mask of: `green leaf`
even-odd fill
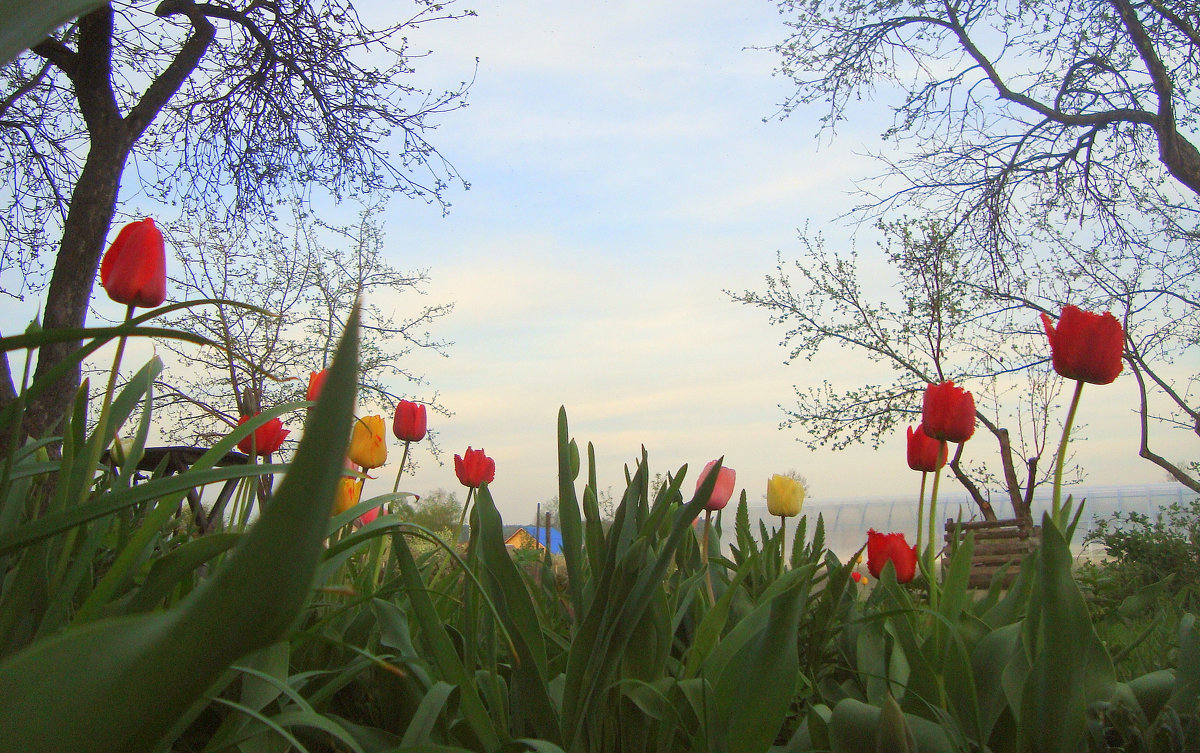
[[[178,474],[157,478],[131,488],[112,491],[83,505],[78,505],[37,519],[13,531],[0,533],[0,555],[10,553],[83,524],[109,515],[125,508],[176,492],[185,492],[195,487],[232,479],[288,472],[288,465],[268,465],[230,466],[196,471],[196,466],[186,474]]]
[[[33,0],[0,0],[0,13],[5,20],[0,27],[0,65],[6,64],[22,52],[35,45],[51,32],[74,18],[100,7],[106,3],[95,0],[47,0],[40,2]]]
[[[237,658],[282,638],[309,596],[350,430],[357,359],[358,310],[350,318],[321,399],[314,409],[292,467],[256,523],[214,575],[173,609],[158,613],[98,621],[39,642],[0,663],[0,739],[15,749],[29,752],[70,750],[76,753],[145,750],[154,746]]]
[[[763,628],[747,639],[737,653],[728,660],[713,686],[718,711],[714,724],[721,730],[729,753],[758,753],[770,747],[778,733],[791,705],[798,669],[797,633],[800,616],[806,604],[813,568],[806,567],[785,573],[777,582],[778,586],[765,606],[770,610]]]
[[[888,694],[884,700],[877,735],[875,753],[916,753],[917,749],[914,736],[907,724],[902,711],[892,696]]]
[[[401,577],[420,629],[419,638],[434,664],[447,681],[461,690],[460,711],[469,726],[486,750],[495,750],[500,744],[499,735],[475,686],[475,681],[464,666],[442,620],[436,610],[403,535],[394,533],[391,540],[393,552],[399,565]]]
[[[401,741],[401,747],[428,744],[432,742],[430,736],[436,726],[437,720],[454,690],[454,686],[442,681],[437,681],[428,691],[422,699],[412,717]]]
[[[234,547],[245,534],[239,533],[219,532],[205,535],[187,542],[164,556],[157,558],[152,565],[141,588],[130,599],[127,609],[129,613],[147,611],[157,607],[181,581],[196,570],[200,566]]]
[[[1086,711],[1093,702],[1110,700],[1115,688],[1114,671],[1109,657],[1093,628],[1086,604],[1071,574],[1072,557],[1067,542],[1048,514],[1043,517],[1042,542],[1037,554],[1038,564],[1035,593],[1025,627],[1032,663],[1023,691],[1019,720],[1023,747],[1038,753],[1075,753],[1082,743],[1087,725]]]
[[[1180,636],[1178,653],[1176,686],[1168,704],[1180,714],[1196,714],[1200,700],[1200,630],[1197,629],[1195,616],[1187,613],[1180,622]]]
[[[978,704],[980,733],[985,742],[1008,705],[1008,697],[1005,692],[1003,675],[1013,658],[1022,652],[1021,639],[1021,624],[1013,623],[992,631],[977,642],[972,655],[972,672],[975,678],[976,698]]]
[[[515,649],[515,664],[510,681],[512,689],[510,705],[515,727],[520,723],[528,724],[530,731],[547,740],[560,741],[562,736],[559,719],[550,698],[547,686],[548,676],[546,649],[538,614],[523,580],[504,543],[501,517],[486,486],[482,486],[477,493],[475,507],[480,527],[477,541],[480,559],[489,577],[482,578]]]
[[[572,604],[576,614],[582,614],[584,609],[583,596],[583,532],[579,505],[574,485],[579,469],[579,457],[577,445],[570,439],[565,408],[560,406],[558,417],[558,429],[559,524],[561,528],[563,552],[566,563]]]
[[[696,631],[695,636],[688,651],[684,677],[689,678],[697,676],[703,663],[719,640],[728,618],[732,602],[742,583],[758,565],[757,554],[746,560],[736,571],[733,579],[712,608],[705,615]]]
[[[833,708],[828,727],[831,753],[860,753],[876,749],[883,712],[881,708],[848,698],[841,701]],[[918,750],[924,753],[954,753],[955,748],[940,725],[909,714],[904,714],[903,721],[913,735]]]

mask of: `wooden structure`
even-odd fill
[[[949,553],[955,544],[964,539],[968,533],[974,533],[974,548],[969,579],[969,588],[988,588],[996,572],[1008,564],[1003,580],[1003,587],[1009,587],[1015,579],[1021,563],[1027,555],[1035,550],[1041,540],[1041,526],[1034,526],[1030,518],[1021,517],[994,521],[979,521],[962,523],[952,519],[946,520],[945,535],[946,546],[943,557],[943,568],[948,565]]]
[[[153,473],[166,459],[165,474],[172,475],[187,471],[201,456],[207,452],[208,448],[182,446],[169,446],[167,447],[146,447],[138,466],[138,472]],[[226,481],[210,510],[206,513],[202,504],[199,489],[193,488],[187,492],[186,498],[195,520],[198,530],[202,534],[215,527],[214,521],[218,521],[238,484],[241,479],[235,478]],[[239,452],[230,452],[216,462],[216,466],[240,465],[247,463],[248,456]],[[112,462],[107,451],[101,460],[108,465]]]
[[[504,541],[507,547],[519,549],[544,549],[541,543],[531,534],[524,528],[519,528]]]
[[[533,549],[544,552],[548,549],[551,554],[562,554],[562,541],[561,532],[557,529],[547,527],[542,529],[539,525],[533,533],[524,527],[519,527],[504,539],[506,546],[515,549]]]

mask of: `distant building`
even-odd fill
[[[506,546],[518,549],[528,549],[547,550],[547,529],[540,527],[536,528],[534,534],[523,527],[519,527],[505,539]],[[562,554],[562,538],[561,533],[558,529],[550,528],[549,533],[548,547],[551,554]]]

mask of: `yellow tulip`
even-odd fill
[[[360,497],[364,480],[359,478],[342,477],[339,482],[333,508],[333,515],[342,513],[358,504]]]
[[[767,502],[768,512],[773,516],[793,517],[799,514],[805,497],[805,490],[803,485],[798,481],[788,476],[776,474],[769,479],[767,487]]]
[[[385,430],[384,417],[377,415],[361,417],[355,422],[347,456],[354,464],[367,469],[376,468],[385,465],[387,458],[387,449],[384,436]]]

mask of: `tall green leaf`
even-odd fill
[[[1072,753],[1080,748],[1087,726],[1086,711],[1092,703],[1111,699],[1115,686],[1114,670],[1110,658],[1093,628],[1085,601],[1071,574],[1072,557],[1067,542],[1057,524],[1046,513],[1043,518],[1042,541],[1037,553],[1038,565],[1033,597],[1025,626],[1026,643],[1030,651],[1031,668],[1025,681],[1020,714],[1022,747],[1037,753]]]
[[[318,560],[350,430],[357,363],[358,311],[354,311],[339,347],[323,395],[312,413],[292,467],[262,516],[213,577],[174,608],[160,613],[97,621],[37,643],[0,664],[0,739],[17,751],[140,751],[152,748],[235,659],[280,640],[306,603]]]

